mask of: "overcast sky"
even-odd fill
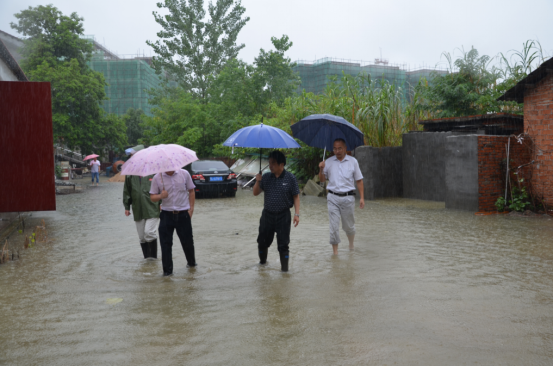
[[[524,42],[529,39],[539,40],[548,56],[553,54],[553,0],[490,0],[438,1],[408,0],[388,1],[358,0],[242,0],[247,15],[251,18],[239,35],[238,42],[246,45],[238,57],[251,63],[261,48],[271,49],[271,36],[288,35],[294,44],[287,54],[293,60],[312,60],[327,57],[371,61],[381,55],[393,64],[405,64],[413,69],[424,65],[433,66],[438,63],[442,52],[458,53],[457,48],[470,49],[472,45],[481,53],[491,56],[514,49],[520,51]],[[13,14],[27,8],[51,3],[65,14],[76,12],[84,18],[85,33],[96,37],[97,41],[118,54],[152,54],[152,50],[146,45],[145,40],[156,40],[160,28],[153,18],[152,11],[158,11],[155,0],[0,0],[0,30],[18,36],[9,24],[16,21]]]

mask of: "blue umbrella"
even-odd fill
[[[246,127],[241,129],[232,134],[223,144],[224,146],[250,148],[260,148],[260,173],[261,171],[261,148],[271,148],[275,149],[282,148],[300,148],[300,146],[289,134],[282,130],[271,126],[262,124]]]
[[[293,136],[310,146],[324,149],[332,150],[334,140],[338,138],[344,139],[348,150],[353,150],[359,146],[364,145],[364,134],[358,128],[341,117],[328,114],[315,114],[304,118],[291,126]]]

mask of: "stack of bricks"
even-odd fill
[[[504,197],[506,188],[506,148],[508,144],[508,136],[491,136],[483,135],[478,137],[478,175],[479,197],[479,212],[493,212],[497,211],[495,204],[499,197]],[[513,169],[530,162],[530,155],[527,146],[518,142],[515,137],[510,137],[510,158],[509,156],[512,182],[516,182],[518,177],[524,179],[524,186],[528,183],[531,176],[531,171],[528,166],[520,168],[517,176],[513,171]],[[508,188],[508,199],[509,197],[510,185],[509,183]]]
[[[547,75],[534,85],[526,88],[524,95],[524,130],[531,137],[535,144],[533,155],[534,164],[533,166],[532,183],[533,191],[537,198],[542,198],[549,209],[552,209],[553,201],[553,163],[552,159],[553,139],[553,127],[552,102],[553,98],[552,89],[552,70]]]

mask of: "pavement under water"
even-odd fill
[[[176,235],[174,242],[174,277],[162,278],[161,261],[144,261],[131,217],[124,217],[121,183],[103,183],[98,187],[87,188],[83,194],[57,196],[57,211],[33,213],[34,220],[45,220],[52,244],[25,250],[20,260],[0,266],[0,365],[159,365],[191,364],[196,365],[372,365],[376,364],[427,365],[552,365],[552,220],[500,215],[476,216],[472,213],[445,210],[444,203],[402,199],[367,201],[365,210],[356,209],[357,230],[355,251],[349,252],[345,234],[337,256],[333,256],[328,240],[326,198],[301,197],[301,224],[291,231],[290,273],[281,273],[276,244],[271,245],[268,266],[258,266],[256,235],[264,197],[253,197],[251,191],[239,191],[236,198],[197,199],[193,224],[198,269],[188,269]]]

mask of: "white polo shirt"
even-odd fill
[[[328,181],[327,189],[337,193],[347,193],[356,189],[355,184],[356,181],[363,179],[363,175],[361,173],[358,162],[353,156],[346,155],[341,162],[336,156],[329,157],[325,163],[325,167],[323,172]]]

